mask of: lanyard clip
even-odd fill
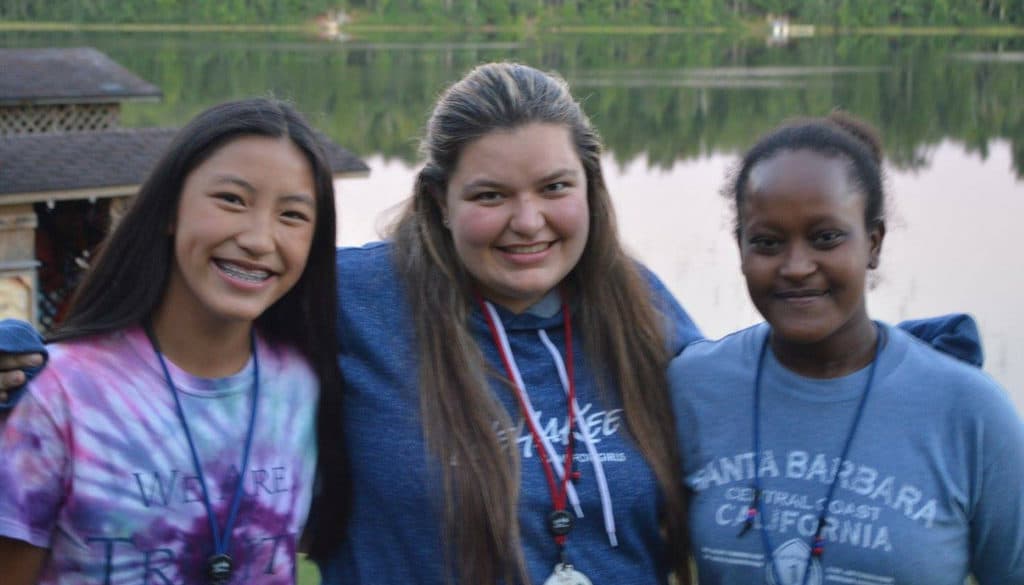
[[[758,508],[760,497],[760,489],[755,488],[752,502],[748,508],[743,525],[736,538],[741,538],[752,529],[758,512]]]

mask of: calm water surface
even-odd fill
[[[370,177],[339,182],[341,244],[358,244],[375,238],[389,211],[408,194],[416,167],[416,138],[438,92],[478,61],[513,59],[564,74],[609,145],[605,167],[626,244],[665,280],[709,336],[718,336],[758,320],[740,277],[728,206],[718,193],[739,151],[787,116],[824,114],[838,105],[877,124],[883,132],[888,152],[889,229],[868,308],[874,317],[891,321],[950,312],[972,312],[981,326],[986,348],[986,369],[1007,388],[1019,408],[1024,411],[1024,315],[1017,294],[1024,286],[1024,262],[1014,244],[1024,209],[1024,39],[842,37],[802,40],[784,45],[716,36],[566,36],[553,34],[527,40],[499,37],[444,39],[407,37],[354,39],[344,43],[278,36],[4,33],[0,46],[96,46],[165,91],[163,103],[130,105],[123,118],[127,126],[180,125],[203,108],[225,99],[268,94],[291,98],[329,135],[364,158],[373,169]]]

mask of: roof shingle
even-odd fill
[[[177,129],[161,128],[141,128],[82,133],[13,135],[0,137],[0,204],[4,195],[21,194],[37,194],[42,198],[49,192],[56,192],[140,185],[175,136]],[[370,169],[363,161],[325,136],[319,135],[333,174],[364,173]]]
[[[0,49],[0,104],[114,102],[124,101],[129,99],[160,98],[163,94],[158,87],[143,80],[96,49],[90,48],[44,48],[40,49]]]

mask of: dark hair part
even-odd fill
[[[865,226],[871,227],[885,221],[885,198],[882,168],[883,153],[881,140],[877,131],[865,121],[840,111],[835,111],[825,117],[789,121],[761,138],[744,156],[735,175],[729,195],[735,203],[737,235],[740,231],[744,200],[751,170],[759,163],[767,160],[784,151],[808,150],[829,157],[842,157],[848,162],[848,177],[865,198]]]
[[[173,238],[168,229],[175,220],[184,182],[190,173],[224,145],[244,136],[287,138],[310,162],[316,194],[316,224],[307,263],[296,285],[256,319],[256,326],[266,338],[296,347],[311,363],[320,381],[317,421],[318,461],[318,488],[307,531],[311,556],[324,559],[342,538],[350,497],[344,437],[340,431],[342,390],[336,355],[338,345],[336,337],[335,213],[332,175],[316,133],[300,115],[286,103],[269,99],[249,99],[219,104],[197,115],[177,135],[143,184],[128,212],[100,247],[100,252],[74,297],[66,320],[52,333],[51,342],[107,332],[139,324],[150,318],[162,301],[174,259]]]
[[[520,64],[495,63],[479,66],[442,94],[428,122],[422,147],[427,162],[416,178],[413,195],[392,230],[396,250],[397,266],[409,295],[418,343],[420,401],[423,427],[429,446],[439,461],[458,465],[441,465],[444,494],[444,528],[458,583],[529,583],[521,550],[518,520],[519,460],[513,447],[502,443],[494,429],[510,427],[510,416],[490,390],[488,366],[467,324],[473,305],[473,284],[442,221],[448,183],[466,146],[493,131],[515,129],[531,123],[557,124],[568,128],[587,178],[590,232],[582,257],[567,277],[564,285],[579,301],[576,317],[590,363],[604,365],[596,379],[609,381],[607,391],[617,391],[622,402],[628,430],[653,471],[662,490],[669,558],[682,583],[689,583],[686,501],[666,379],[668,360],[665,317],[655,308],[649,286],[619,243],[614,213],[600,164],[601,140],[562,79]]]

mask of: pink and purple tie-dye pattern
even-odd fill
[[[190,458],[188,445],[154,354],[140,328],[52,346],[50,364],[11,415],[0,437],[0,535],[52,549],[41,584],[203,584],[206,560],[213,545],[198,480]],[[316,460],[315,421],[318,381],[305,360],[295,352],[260,340],[261,394],[249,468],[242,480],[244,493],[230,548],[236,565],[234,583],[291,584],[295,579],[295,551],[310,503]],[[252,361],[238,374],[215,380],[196,378],[169,363],[206,474],[211,500],[222,526],[236,482],[251,399]]]

